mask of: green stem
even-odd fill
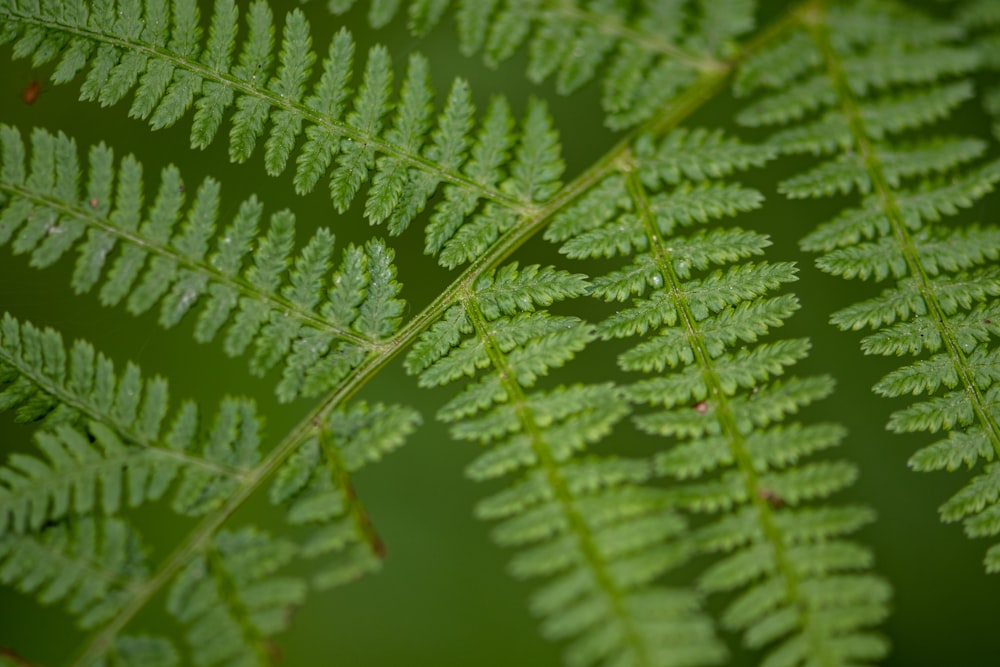
[[[559,191],[550,201],[523,214],[521,222],[502,236],[476,261],[469,266],[430,304],[414,317],[391,339],[377,346],[364,362],[301,421],[245,480],[223,506],[207,517],[167,559],[156,574],[132,601],[99,633],[92,638],[73,665],[87,667],[110,649],[115,637],[158,591],[164,587],[183,565],[211,536],[265,481],[310,433],[316,423],[321,423],[331,411],[351,398],[356,392],[425,331],[450,307],[461,300],[462,296],[479,276],[496,267],[535,234],[545,227],[555,216],[608,174],[619,169],[622,158],[628,154],[634,138],[644,133],[660,134],[676,126],[721,91],[737,63],[781,36],[798,22],[796,10],[785,14],[750,42],[725,70],[711,71],[677,100],[646,123],[629,133],[590,168]],[[337,132],[340,128],[314,113],[308,119]],[[239,84],[233,86],[246,94],[260,94],[257,90]],[[276,107],[290,104],[284,98],[274,97]],[[507,197],[484,196],[505,205]],[[442,179],[464,186],[464,180],[446,178],[439,174]],[[479,184],[472,183],[468,187],[479,191]],[[218,73],[206,72],[220,81]]]

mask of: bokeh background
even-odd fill
[[[560,649],[542,640],[526,607],[532,584],[513,580],[503,570],[510,554],[491,544],[488,525],[473,519],[472,506],[494,488],[466,480],[462,469],[479,451],[474,445],[453,443],[433,412],[456,389],[420,390],[397,359],[360,393],[362,398],[406,403],[421,409],[425,422],[405,447],[357,476],[356,486],[389,550],[382,573],[310,599],[296,614],[292,629],[278,640],[286,666],[343,665],[359,667],[557,665]],[[857,484],[837,499],[872,504],[880,518],[859,536],[875,549],[878,570],[894,584],[894,611],[884,630],[895,646],[887,665],[914,667],[988,667],[999,663],[995,643],[1000,579],[983,574],[981,560],[987,544],[966,540],[959,527],[941,525],[935,510],[967,477],[967,473],[920,475],[906,469],[906,459],[927,437],[890,435],[883,426],[895,403],[872,395],[870,388],[895,361],[862,357],[858,335],[841,334],[826,322],[831,312],[870,293],[873,287],[821,275],[797,248],[798,239],[845,202],[785,202],[775,185],[797,165],[787,161],[739,179],[765,192],[765,208],[738,221],[774,236],[770,259],[797,261],[802,277],[792,288],[804,305],[779,336],[810,336],[815,350],[795,374],[830,373],[838,378],[836,395],[809,410],[805,419],[843,422],[851,436],[835,454],[859,463],[862,473]],[[296,213],[302,242],[320,225],[334,229],[339,246],[383,233],[361,219],[363,195],[345,216],[333,211],[323,185],[307,198],[294,195],[289,174],[269,179],[264,173],[260,147],[246,165],[230,165],[222,135],[207,151],[188,150],[190,113],[175,127],[157,132],[126,116],[131,97],[109,110],[77,101],[79,82],[57,87],[47,83],[51,67],[34,69],[24,61],[11,62],[11,47],[0,48],[0,121],[29,131],[34,125],[75,137],[81,149],[103,140],[120,156],[133,152],[144,165],[150,201],[160,168],[169,162],[179,165],[189,191],[209,174],[223,183],[222,220],[232,216],[242,199],[257,192],[269,213],[287,207]],[[265,445],[273,445],[310,410],[309,400],[281,406],[273,398],[274,375],[259,380],[248,375],[245,359],[225,358],[219,342],[198,346],[191,337],[192,317],[170,332],[158,328],[155,312],[135,319],[119,308],[102,308],[94,295],[75,296],[69,287],[74,252],[47,271],[36,271],[7,247],[0,248],[0,308],[20,319],[59,329],[67,341],[85,337],[123,368],[128,359],[140,364],[146,376],[167,375],[174,403],[189,396],[211,410],[225,394],[251,394],[267,417]],[[480,110],[494,93],[506,95],[519,113],[530,95],[546,97],[562,136],[568,181],[613,145],[617,137],[603,128],[596,83],[569,97],[557,97],[549,84],[533,85],[524,79],[524,53],[493,71],[459,54],[450,17],[424,40],[409,36],[402,18],[375,34],[366,27],[363,8],[334,19],[319,1],[302,5],[313,26],[314,47],[323,54],[334,31],[346,23],[355,33],[361,55],[376,40],[390,45],[400,75],[410,52],[418,49],[430,59],[439,102],[456,75],[469,79]],[[58,609],[41,607],[10,589],[0,589],[0,644],[44,665],[62,664],[70,657],[82,636]],[[451,278],[424,254],[417,224],[392,242],[411,315],[419,311]],[[188,521],[148,507],[134,516],[156,562],[192,526]],[[615,349],[595,345],[561,381],[606,377]],[[31,449],[31,428],[0,414],[0,458]],[[727,127],[740,102],[724,96],[707,105],[688,124]],[[523,263],[556,264],[576,271],[587,267],[568,263],[541,239],[533,239],[515,256]],[[648,452],[650,445],[625,426],[601,446],[603,451]],[[952,122],[952,131],[985,134],[988,125],[975,104],[968,104]],[[276,526],[279,517],[262,498],[254,498],[234,519]],[[995,223],[1000,201],[992,195],[965,217]],[[156,627],[165,617],[160,599],[136,621],[138,629]],[[582,300],[564,308],[595,321],[605,312],[600,304]],[[35,79],[42,82],[42,93],[31,107],[20,101],[21,90]],[[298,4],[272,2],[277,17]],[[733,665],[756,664],[756,657],[743,655]],[[780,11],[780,3],[766,2],[768,14]],[[692,577],[697,567],[677,575]]]

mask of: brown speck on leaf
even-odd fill
[[[387,554],[387,550],[384,542],[376,535],[374,535],[372,546],[374,552],[377,557],[381,560],[385,560]]]
[[[33,105],[39,96],[41,91],[41,85],[37,80],[33,80],[26,85],[22,91],[21,96],[22,101],[28,105]]]
[[[97,208],[99,204],[99,200],[96,198],[90,198],[89,203],[90,207],[95,209]]]
[[[269,664],[274,665],[279,665],[283,664],[283,654],[279,645],[272,640],[265,640],[265,649],[268,655]]]
[[[702,414],[707,413],[709,408],[707,401],[700,401],[692,406],[693,409]]]
[[[765,501],[774,509],[778,509],[784,505],[784,500],[776,493],[768,489],[760,488],[757,493],[759,498]]]

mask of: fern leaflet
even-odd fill
[[[164,168],[155,202],[147,211],[143,207],[142,166],[129,155],[119,163],[116,188],[112,151],[102,144],[89,151],[89,181],[85,198],[79,192],[80,167],[74,142],[64,135],[54,136],[40,130],[33,133],[30,166],[26,167],[24,143],[15,128],[0,127],[3,154],[0,193],[6,203],[0,218],[0,243],[10,243],[15,253],[30,253],[33,266],[48,267],[75,246],[79,251],[72,283],[77,293],[93,289],[104,275],[99,295],[105,306],[124,302],[130,313],[138,315],[160,304],[160,326],[173,327],[202,299],[205,303],[193,332],[199,343],[214,339],[228,323],[223,349],[232,357],[254,350],[248,364],[253,375],[263,375],[280,363],[283,371],[275,391],[282,402],[327,391],[373,354],[396,329],[403,310],[391,250],[380,239],[344,249],[339,271],[329,278],[335,236],[322,227],[293,260],[295,218],[288,210],[272,214],[266,235],[251,254],[263,209],[254,196],[242,203],[231,224],[218,233],[219,184],[207,178],[198,189],[188,211],[184,210],[185,189],[177,168]]]
[[[0,326],[1,404],[24,419],[41,420],[36,440],[41,456],[14,454],[0,472],[0,578],[47,602],[65,600],[83,628],[103,628],[91,646],[95,659],[108,650],[113,664],[129,664],[130,659],[177,664],[173,646],[158,639],[118,635],[117,627],[133,615],[178,570],[190,573],[206,565],[196,554],[221,559],[216,567],[236,571],[218,573],[215,602],[191,590],[190,576],[175,579],[170,608],[187,623],[198,619],[200,629],[189,636],[196,656],[214,656],[203,664],[214,664],[247,648],[266,650],[265,638],[285,627],[285,610],[301,601],[306,585],[264,578],[279,564],[298,554],[317,562],[313,579],[319,589],[342,584],[377,568],[384,551],[348,475],[400,446],[419,422],[419,416],[409,408],[355,403],[330,414],[319,435],[294,436],[263,460],[259,452],[259,425],[252,401],[226,398],[209,429],[200,430],[195,403],[186,402],[167,426],[167,384],[161,377],[143,382],[139,369],[131,363],[119,378],[108,359],[80,340],[67,353],[58,334],[51,329],[41,330],[5,315]],[[131,507],[161,499],[174,486],[172,509],[182,514],[205,515],[206,531],[195,531],[188,550],[181,549],[155,577],[148,575],[131,528],[120,518],[94,516],[118,514],[125,503]],[[301,544],[277,543],[247,527],[232,534],[213,531],[271,471],[277,471],[270,495],[274,504],[286,506],[291,525],[309,524],[308,539]],[[224,603],[233,608],[224,614],[214,610]],[[222,564],[228,557],[237,559],[238,567]],[[230,600],[237,588],[246,601]],[[258,561],[240,561],[259,550]],[[209,548],[203,540],[211,538],[217,546]]]
[[[660,1],[649,0],[638,3],[602,0],[577,3],[529,0],[461,0],[455,3],[455,17],[461,52],[467,56],[481,50],[488,66],[494,67],[513,56],[522,45],[528,44],[527,77],[537,84],[552,76],[557,93],[570,94],[600,75],[605,122],[611,129],[625,129],[649,120],[681,91],[696,83],[701,75],[727,69],[726,59],[736,50],[735,40],[755,28],[754,3],[741,0],[710,0],[706,2]],[[446,14],[450,0],[422,0],[406,4],[410,31],[423,36]],[[400,2],[371,2],[367,18],[374,27],[385,26],[401,9]],[[334,0],[327,4],[334,13],[346,12],[356,0]]]
[[[427,237],[428,253],[447,247],[440,261],[449,268],[471,261],[524,213],[530,213],[557,187],[561,166],[548,117],[538,102],[528,106],[521,129],[516,133],[508,104],[500,97],[491,104],[473,141],[474,109],[467,83],[456,79],[436,124],[432,119],[433,99],[426,59],[412,55],[395,109],[391,115],[393,74],[387,49],[379,45],[372,47],[350,109],[347,104],[355,44],[344,29],[333,38],[318,81],[312,82],[314,61],[309,26],[301,10],[292,10],[286,17],[274,72],[274,20],[267,2],[256,0],[247,11],[247,35],[236,60],[238,12],[232,0],[216,2],[207,41],[201,35],[199,7],[193,2],[176,2],[169,15],[165,4],[122,0],[116,13],[112,4],[48,0],[44,3],[3,0],[0,10],[6,28],[0,35],[0,43],[14,40],[14,53],[39,65],[59,58],[52,81],[64,84],[88,67],[80,98],[111,106],[135,89],[130,115],[148,120],[154,129],[171,126],[195,106],[191,145],[202,148],[214,140],[226,111],[233,106],[230,158],[238,163],[249,159],[268,126],[264,161],[269,174],[278,175],[286,169],[300,135],[306,139],[295,160],[295,188],[300,193],[310,192],[327,173],[333,205],[343,213],[366,182],[370,182],[364,213],[372,224],[386,224],[391,234],[402,233],[440,188],[444,197],[436,204]]]
[[[8,534],[0,539],[0,580],[7,584],[15,584],[22,593],[35,594],[42,603],[64,602],[68,611],[77,616],[80,627],[91,628],[107,620],[117,612],[136,584],[149,576],[139,537],[122,519],[108,518],[102,520],[86,517],[74,522],[56,523],[42,534]]]
[[[468,375],[475,378],[439,411],[438,417],[452,423],[453,436],[492,446],[466,469],[472,479],[486,480],[508,475],[516,476],[512,486],[482,501],[476,511],[482,518],[502,520],[493,533],[499,544],[523,548],[509,566],[515,577],[550,577],[550,581],[532,597],[532,609],[543,618],[542,633],[550,639],[573,639],[565,654],[567,664],[701,665],[719,662],[724,652],[692,591],[651,585],[659,576],[683,563],[690,555],[690,543],[682,538],[686,522],[671,508],[666,492],[643,484],[651,477],[649,462],[608,457],[584,457],[577,454],[604,437],[629,410],[623,394],[611,384],[559,386],[549,390],[531,388],[551,370],[566,363],[596,336],[592,327],[575,318],[554,316],[537,307],[583,294],[588,288],[582,276],[545,268],[509,264],[481,277],[417,342],[407,358],[407,367],[426,386],[450,383]]]
[[[1000,257],[1000,230],[993,226],[947,227],[937,223],[973,205],[1000,180],[1000,162],[968,164],[980,158],[984,145],[973,139],[942,137],[907,145],[904,131],[928,126],[973,96],[969,80],[948,80],[968,73],[979,61],[974,49],[956,45],[964,34],[960,26],[931,22],[897,8],[882,5],[874,17],[891,30],[891,48],[881,33],[844,34],[838,28],[873,20],[872,7],[862,4],[803,14],[804,26],[794,42],[813,66],[782,81],[785,97],[822,88],[824,95],[802,94],[822,116],[795,129],[779,131],[773,139],[781,150],[834,157],[781,185],[789,197],[823,196],[856,189],[866,195],[859,206],[847,209],[802,239],[803,248],[824,254],[816,263],[825,272],[844,277],[896,282],[879,296],[834,313],[831,321],[842,329],[874,329],[861,343],[866,354],[930,356],[901,366],[876,384],[874,391],[883,396],[938,394],[894,413],[887,424],[891,432],[950,431],[943,439],[916,452],[909,464],[917,470],[956,469],[962,462],[971,467],[1000,453],[1000,421],[996,409],[999,369],[996,352],[993,297],[1000,293],[996,270],[988,264]],[[940,510],[944,521],[965,520],[969,536],[996,535],[989,519],[1000,489],[989,465]],[[821,126],[837,131],[822,141],[786,141]],[[993,546],[986,556],[987,571],[1000,571],[1000,546]],[[885,61],[886,48],[891,50],[892,69],[874,65]],[[754,103],[758,107],[773,103],[772,95]]]
[[[776,643],[765,660],[765,664],[869,664],[887,653],[887,642],[869,630],[887,615],[888,585],[868,572],[873,560],[868,549],[841,538],[873,518],[864,507],[808,507],[807,502],[821,500],[854,482],[855,466],[842,461],[800,462],[809,455],[837,445],[845,433],[838,425],[780,424],[787,416],[833,391],[828,377],[775,379],[808,353],[808,340],[757,341],[799,308],[795,297],[766,295],[796,277],[790,264],[746,261],[771,244],[766,236],[737,229],[686,232],[689,227],[758,207],[760,193],[717,180],[737,170],[762,164],[774,156],[767,147],[751,147],[714,133],[678,130],[659,142],[646,135],[637,140],[631,159],[556,220],[546,233],[568,256],[628,258],[629,263],[593,280],[593,295],[612,302],[634,301],[599,324],[595,332],[604,339],[643,338],[618,357],[623,370],[654,373],[622,389],[630,403],[656,409],[633,417],[636,427],[649,435],[668,438],[673,445],[652,459],[654,474],[679,480],[711,479],[669,486],[670,499],[689,511],[722,515],[695,532],[700,551],[725,554],[698,578],[698,587],[706,593],[742,591],[728,606],[721,619],[727,628],[743,633],[745,645],[753,650]],[[728,193],[711,204],[702,201],[704,193]],[[610,246],[603,232],[629,242]]]

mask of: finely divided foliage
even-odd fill
[[[15,254],[29,253],[32,266],[47,267],[75,247],[79,250],[71,285],[77,293],[93,290],[100,281],[99,300],[108,307],[121,303],[135,316],[159,305],[159,324],[174,327],[200,299],[205,303],[193,332],[199,342],[211,341],[225,326],[224,351],[233,357],[251,350],[250,372],[262,376],[280,363],[283,375],[275,390],[280,400],[289,401],[301,395],[313,396],[328,390],[365,360],[396,329],[403,307],[394,278],[393,251],[376,238],[363,247],[346,247],[338,269],[333,266],[334,234],[322,227],[292,260],[296,220],[288,210],[272,214],[266,233],[259,229],[263,208],[254,196],[241,204],[233,220],[217,232],[220,187],[216,181],[207,178],[196,190],[191,204],[185,209],[186,188],[176,167],[164,168],[155,201],[147,210],[143,205],[142,165],[129,155],[116,166],[110,149],[102,144],[91,149],[85,173],[73,141],[38,129],[32,134],[30,160],[18,130],[1,126],[2,186],[8,200],[0,224],[0,243],[10,243]],[[78,181],[84,172],[88,182],[82,199]]]
[[[502,520],[493,533],[500,545],[523,547],[509,567],[517,577],[553,577],[532,598],[532,610],[544,617],[542,633],[551,639],[574,638],[565,656],[568,664],[697,665],[717,662],[724,652],[692,591],[651,585],[660,575],[684,562],[691,554],[684,520],[671,505],[667,491],[643,484],[651,478],[650,462],[612,457],[584,457],[578,453],[607,435],[629,409],[625,395],[611,383],[535,389],[536,383],[552,369],[563,365],[596,336],[594,327],[576,318],[556,316],[536,308],[586,292],[585,277],[540,267],[510,264],[480,277],[453,307],[419,339],[407,359],[408,371],[420,374],[420,385],[429,386],[475,377],[438,412],[438,417],[453,424],[453,436],[492,446],[468,466],[467,474],[477,481],[513,475],[512,485],[477,505],[479,517]]]
[[[832,392],[830,377],[775,379],[809,352],[807,339],[759,341],[799,308],[795,296],[769,294],[797,277],[789,263],[745,260],[762,254],[770,242],[766,236],[738,228],[689,229],[760,207],[761,193],[720,178],[774,158],[770,149],[744,145],[717,132],[676,130],[660,142],[644,135],[634,143],[634,153],[622,159],[620,173],[610,175],[549,226],[546,237],[562,243],[561,252],[575,258],[624,257],[618,269],[592,279],[594,297],[613,302],[632,302],[596,326],[597,337],[630,339],[629,347],[617,357],[621,369],[645,375],[621,389],[624,400],[638,407],[632,419],[639,430],[664,439],[663,451],[652,458],[652,474],[678,481],[665,490],[671,504],[691,512],[721,515],[693,532],[693,547],[700,552],[723,554],[696,581],[703,593],[737,592],[720,619],[725,627],[743,633],[745,646],[756,649],[779,641],[766,658],[767,664],[806,664],[819,655],[830,664],[858,664],[884,657],[888,645],[868,629],[886,617],[889,587],[870,573],[871,552],[842,537],[873,519],[867,508],[816,504],[854,481],[855,466],[843,461],[802,461],[809,455],[837,445],[845,434],[836,424],[781,423],[791,414]]]
[[[39,422],[36,455],[14,454],[0,473],[0,578],[26,592],[36,592],[43,603],[64,602],[84,629],[112,622],[161,583],[149,577],[137,531],[119,514],[171,494],[170,508],[177,513],[220,521],[263,472],[277,464],[274,455],[261,460],[260,421],[252,400],[226,397],[211,421],[202,425],[196,404],[186,401],[164,425],[169,411],[167,381],[158,377],[144,381],[133,363],[119,377],[109,359],[81,340],[67,351],[57,332],[19,323],[7,313],[0,324],[0,369],[5,385],[0,406],[15,410],[18,420]],[[214,665],[261,647],[256,645],[284,628],[288,605],[299,604],[306,593],[304,581],[270,576],[294,558],[317,559],[313,584],[321,588],[349,580],[378,567],[383,549],[352,489],[347,475],[399,445],[419,420],[407,407],[355,404],[330,415],[328,420],[286,447],[295,451],[277,471],[270,495],[273,503],[287,507],[288,523],[313,527],[302,543],[274,539],[250,526],[206,536],[177,567],[185,567],[173,588],[167,608],[185,624],[200,619],[199,630],[188,635],[200,664]],[[185,581],[207,577],[205,567],[220,590],[209,591],[205,582]]]
[[[246,12],[246,35],[238,41],[238,10],[232,0],[216,1],[207,36],[203,34],[198,5],[190,0],[180,2],[124,0],[115,4],[52,1],[23,3],[6,1],[0,43],[13,40],[16,56],[31,56],[36,66],[57,60],[52,80],[64,84],[85,72],[80,98],[111,106],[135,91],[128,115],[147,120],[154,130],[177,124],[194,106],[190,145],[201,149],[215,140],[225,115],[230,114],[229,153],[234,163],[248,160],[268,127],[263,156],[268,174],[280,175],[290,164],[295,146],[305,136],[294,162],[294,185],[300,195],[309,192],[326,176],[334,208],[344,213],[365,183],[369,183],[364,212],[371,224],[386,224],[391,235],[401,233],[441,189],[427,233],[427,247],[449,268],[473,260],[523,213],[552,193],[551,162],[527,163],[555,147],[542,106],[529,105],[515,146],[514,123],[509,106],[500,97],[490,105],[473,137],[476,124],[468,84],[456,80],[435,122],[427,61],[418,54],[411,55],[397,100],[393,98],[393,73],[388,50],[379,44],[369,49],[360,82],[352,84],[355,43],[344,29],[332,38],[317,81],[312,72],[315,61],[309,24],[300,9],[286,14],[278,51],[275,55],[275,22],[268,3],[258,0]]]
[[[985,142],[973,137],[935,136],[933,131],[920,131],[973,96],[973,83],[965,77],[979,61],[977,50],[961,46],[964,34],[959,27],[939,24],[889,7],[873,12],[867,7],[836,8],[808,14],[801,29],[775,48],[802,65],[797,71],[772,72],[766,84],[754,83],[760,63],[751,61],[742,72],[743,91],[767,88],[739,117],[747,125],[771,125],[802,116],[803,124],[774,133],[768,143],[785,153],[811,153],[823,161],[778,186],[788,198],[803,198],[858,193],[859,201],[803,237],[803,248],[823,254],[816,264],[824,271],[841,277],[892,282],[880,295],[833,313],[831,321],[843,330],[872,330],[861,342],[866,354],[918,357],[883,377],[873,388],[877,394],[890,397],[925,394],[930,396],[892,414],[886,427],[893,432],[929,431],[942,437],[914,454],[909,465],[919,471],[969,469],[1000,454],[1000,350],[996,346],[999,285],[1000,227],[987,224],[955,225],[947,219],[971,207],[1000,181],[1000,162],[984,160]],[[1000,486],[997,464],[990,463],[939,509],[943,521],[963,521],[970,537],[997,536]],[[896,25],[891,42],[874,30],[838,30],[839,26]],[[1000,544],[986,552],[986,570],[1000,571]]]
[[[994,72],[1000,71],[1000,10],[995,3],[985,0],[967,0],[958,12],[958,19],[967,29],[979,54],[983,67]],[[983,89],[981,96],[983,108],[993,117],[993,135],[1000,139],[1000,85],[993,83]]]
[[[537,83],[552,77],[559,94],[570,94],[599,75],[602,87],[601,101],[609,128],[626,129],[654,117],[671,100],[705,74],[728,68],[724,60],[738,50],[734,40],[754,28],[755,3],[747,0],[720,0],[702,3],[682,0],[644,0],[637,2],[594,0],[587,2],[540,2],[536,0],[458,0],[453,11],[462,53],[468,56],[481,51],[487,64],[494,67],[513,56],[523,44],[528,43],[527,77]],[[430,31],[446,15],[450,0],[418,0],[407,3],[408,27],[420,36]],[[367,15],[374,27],[386,26],[402,8],[399,0],[372,0]],[[327,0],[331,12],[343,13],[356,4],[356,0]]]
[[[111,107],[129,97],[128,112],[159,130],[190,116],[192,147],[206,148],[226,125],[231,161],[247,162],[260,144],[269,175],[291,170],[295,192],[308,193],[323,179],[339,214],[363,198],[363,216],[393,237],[422,226],[424,251],[453,273],[454,282],[423,310],[406,316],[392,243],[380,238],[338,249],[326,227],[296,247],[294,214],[265,211],[256,197],[224,207],[216,179],[189,188],[172,165],[147,187],[140,161],[99,144],[83,153],[67,135],[0,125],[0,243],[41,269],[74,253],[71,287],[136,315],[156,309],[163,328],[191,317],[197,342],[219,339],[228,356],[247,355],[250,374],[273,379],[278,400],[315,399],[299,425],[287,434],[265,434],[252,400],[226,396],[213,413],[189,401],[172,408],[165,378],[145,378],[132,362],[121,372],[91,345],[4,315],[0,323],[0,408],[35,426],[34,448],[0,466],[0,580],[46,604],[60,603],[89,634],[74,665],[249,665],[275,662],[275,640],[309,592],[340,585],[378,569],[386,550],[353,486],[352,474],[402,445],[423,419],[413,408],[352,400],[355,393],[400,352],[420,387],[457,386],[436,415],[457,439],[486,447],[465,470],[470,479],[505,483],[475,507],[501,545],[518,549],[508,568],[515,577],[542,580],[529,602],[546,638],[563,641],[568,665],[638,667],[711,665],[727,660],[726,630],[770,667],[873,665],[889,651],[877,627],[889,613],[890,585],[873,571],[873,554],[850,536],[875,518],[871,509],[831,498],[854,482],[859,470],[827,452],[845,440],[845,428],[792,416],[834,391],[832,378],[789,374],[810,351],[810,340],[774,334],[798,310],[796,266],[768,255],[771,239],[740,222],[764,204],[764,194],[735,180],[785,155],[810,154],[818,159],[776,187],[786,198],[848,197],[842,212],[801,240],[829,274],[893,282],[881,294],[832,315],[841,329],[874,329],[862,342],[865,353],[915,357],[875,385],[881,396],[932,395],[887,417],[890,430],[939,432],[942,438],[912,456],[916,470],[982,468],[941,510],[975,537],[1000,533],[1000,446],[998,317],[1000,230],[987,224],[943,224],[994,189],[1000,170],[984,140],[924,131],[976,95],[972,74],[997,64],[993,3],[970,0],[954,25],[875,0],[826,7],[818,0],[794,6],[750,39],[757,9],[750,0],[545,2],[541,0],[458,0],[453,12],[462,50],[498,65],[527,43],[528,77],[566,94],[599,78],[607,126],[634,131],[565,186],[559,138],[543,101],[530,99],[519,114],[499,95],[477,112],[468,84],[458,79],[436,103],[427,59],[410,53],[398,86],[389,48],[377,45],[358,59],[352,34],[314,35],[302,9],[276,20],[268,2],[218,0],[205,18],[193,0],[0,0],[0,41],[63,84],[80,77],[80,99]],[[379,27],[404,10],[414,33],[425,34],[450,13],[448,0],[373,0],[368,18]],[[160,510],[192,521],[174,551],[157,561],[143,545],[141,517]],[[745,130],[701,128],[686,118],[731,85]],[[508,256],[538,232],[559,249],[561,266],[526,265]],[[233,515],[257,492],[282,509],[284,524],[263,528]],[[179,624],[153,635],[131,623],[155,598]],[[618,369],[589,368],[581,358],[615,351]],[[1000,570],[1000,545],[987,553],[987,570]],[[560,383],[574,366],[591,379]],[[330,0],[330,10],[347,11],[354,0]],[[707,609],[720,596],[718,619]]]

